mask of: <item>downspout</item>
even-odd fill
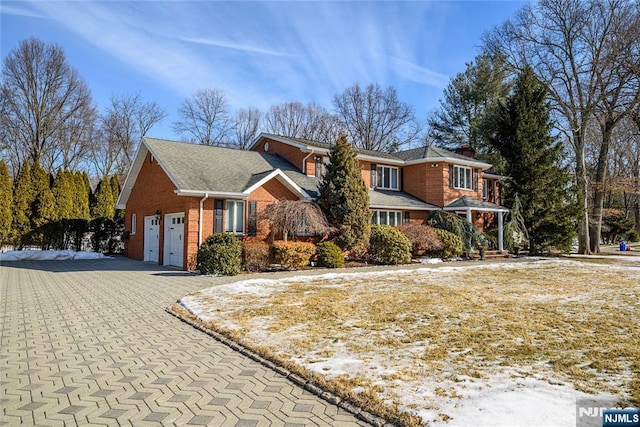
[[[302,171],[306,176],[307,171],[306,164],[306,160],[315,153],[313,149],[312,149],[310,153],[305,157],[303,158],[302,165]]]
[[[199,211],[198,232],[198,246],[199,248],[202,243],[202,226],[203,206],[204,202],[209,198],[208,192],[207,194],[206,192],[204,198],[201,199],[199,205]]]

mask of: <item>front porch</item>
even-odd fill
[[[504,253],[504,219],[503,214],[508,213],[509,209],[496,204],[466,196],[463,196],[446,205],[443,209],[444,211],[453,212],[464,215],[469,223],[476,225],[482,214],[491,214],[497,216],[497,226],[498,234],[497,239],[498,253]]]

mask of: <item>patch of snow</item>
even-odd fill
[[[518,426],[522,427],[553,426],[572,427],[576,425],[576,401],[580,399],[593,399],[594,395],[580,392],[565,384],[551,384],[546,381],[531,377],[514,379],[504,375],[497,375],[487,381],[474,384],[473,388],[462,391],[463,399],[449,398],[439,401],[437,414],[429,410],[422,410],[419,415],[431,425],[452,427],[461,426]],[[444,413],[452,417],[447,421],[442,420],[439,414]],[[413,403],[408,398],[403,404]],[[603,395],[597,398],[612,398]]]
[[[0,261],[18,261],[33,260],[37,261],[50,260],[79,260],[102,259],[106,259],[111,258],[100,253],[84,251],[78,252],[67,250],[51,250],[47,251],[43,250],[24,250],[22,251],[8,251],[0,254]]]

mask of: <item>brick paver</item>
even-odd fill
[[[228,278],[209,278],[121,258],[107,260],[18,262],[4,263],[0,268],[0,409],[0,425],[134,425],[285,426],[321,425],[342,426],[365,425],[351,414],[307,392],[280,375],[245,357],[165,312],[166,307],[187,293],[233,280]]]

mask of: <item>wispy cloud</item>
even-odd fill
[[[290,56],[286,53],[262,48],[255,46],[212,39],[207,38],[203,38],[181,37],[180,40],[188,42],[211,46],[251,53],[275,56]]]
[[[450,79],[449,76],[443,74],[415,64],[405,60],[391,56],[389,60],[390,65],[398,75],[413,81],[440,88],[444,88],[448,83]]]
[[[19,16],[37,18],[44,18],[44,16],[26,8],[14,5],[10,5],[5,2],[0,4],[0,14]]]

